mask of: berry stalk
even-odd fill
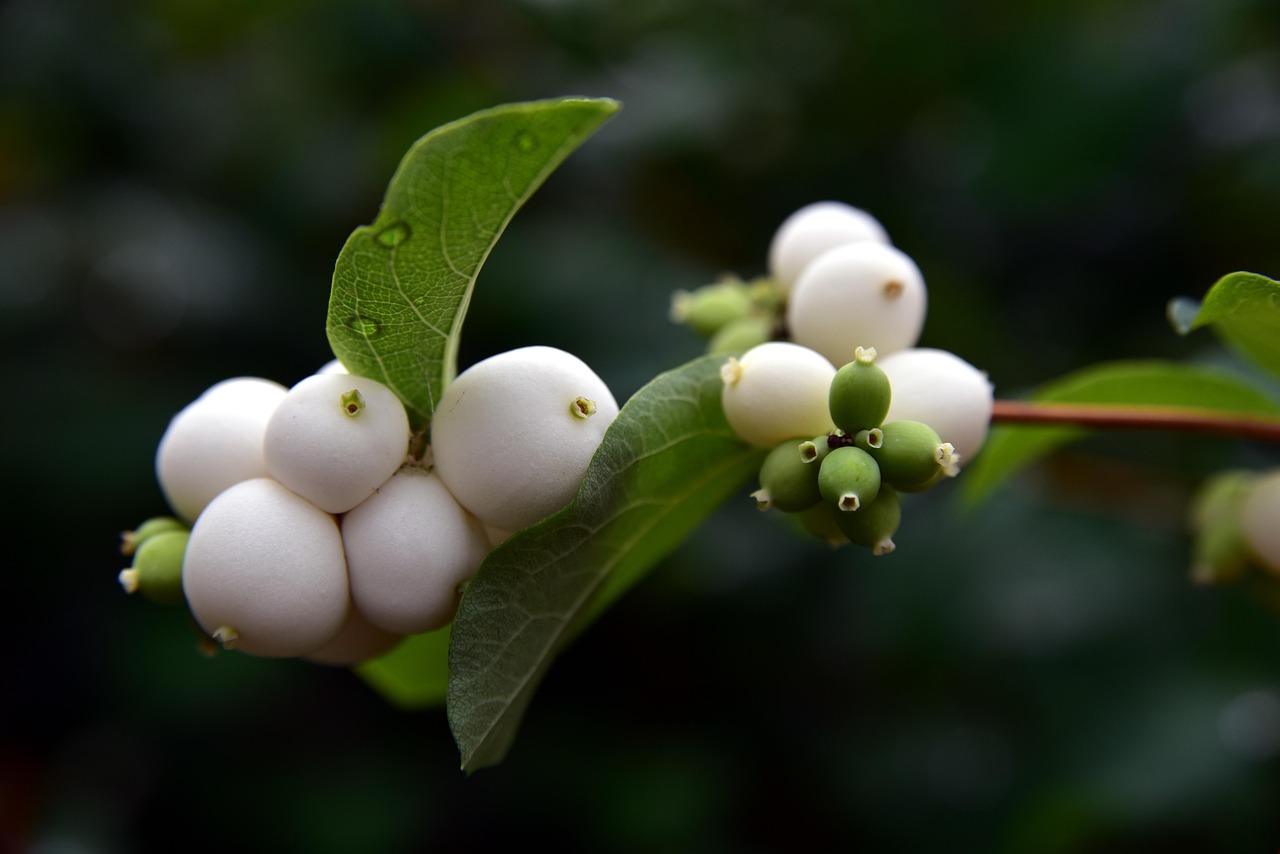
[[[1158,430],[1185,432],[1280,443],[1280,419],[1245,413],[1219,412],[1173,407],[1103,404],[1065,403],[1044,403],[1008,400],[994,400],[991,418],[993,424],[1036,424],[1085,427],[1099,429]]]

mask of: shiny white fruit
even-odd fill
[[[753,445],[771,448],[789,439],[806,439],[833,430],[828,403],[829,391],[836,369],[827,358],[811,349],[789,342],[769,342],[750,349],[739,358],[730,358],[722,367],[722,403],[729,425],[740,438]]]
[[[854,360],[858,347],[874,348],[881,357],[914,346],[919,339],[927,309],[927,295],[923,276],[913,260],[895,247],[869,240],[836,247],[815,258],[798,277],[787,302],[786,321],[793,341],[818,351],[839,367]]]
[[[883,227],[873,216],[862,210],[841,202],[823,201],[806,205],[789,215],[774,233],[768,251],[768,271],[784,292],[790,290],[805,267],[823,252],[841,245],[863,241],[871,241],[887,244],[889,239]]]
[[[489,550],[489,541],[480,522],[461,507],[435,474],[407,466],[397,472],[370,497],[344,515],[341,524],[353,603],[371,624],[388,631],[409,634],[433,630],[450,623],[456,610],[460,585],[474,574]]]
[[[533,345],[492,356],[468,368],[447,387],[432,416],[431,441],[435,469],[444,484],[463,506],[484,522],[496,528],[511,531],[521,529],[564,507],[574,497],[595,451],[618,412],[618,405],[604,381],[578,358],[560,349]]]
[[[267,474],[263,450],[263,438],[267,421],[288,390],[282,384],[261,378],[239,377],[217,383],[173,417],[162,437],[157,450],[156,467],[158,481],[168,503],[176,515],[191,523],[215,496],[235,483]]]
[[[183,590],[192,613],[202,628],[225,647],[260,656],[293,657],[310,655],[335,638],[346,623],[349,606],[347,574],[339,528],[333,517],[270,478],[258,478],[241,482],[220,493],[201,513],[192,529],[183,562]]]
[[[891,399],[886,421],[905,420],[921,421],[931,426],[945,442],[951,443],[959,454],[962,465],[971,460],[984,443],[989,429],[993,404],[993,387],[986,374],[953,353],[935,348],[912,348],[891,354],[876,361],[890,379]]]
[[[398,469],[406,457],[409,439],[409,424],[403,405],[391,390],[376,380],[342,374],[316,374],[297,383],[280,402],[266,426],[264,448],[267,469],[274,478],[329,513],[343,513],[368,497]]]
[[[349,372],[340,360],[333,359],[321,366],[316,372],[318,374],[349,374]]]
[[[1280,469],[1265,474],[1252,485],[1243,505],[1241,520],[1241,527],[1250,550],[1266,570],[1280,576]]]

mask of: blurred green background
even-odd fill
[[[349,231],[373,218],[387,180],[411,141],[436,125],[500,102],[573,94],[619,97],[625,109],[557,173],[514,222],[481,277],[462,346],[463,362],[532,342],[572,348],[626,397],[650,377],[697,354],[701,344],[666,319],[669,294],[730,272],[761,273],[769,233],[795,207],[836,198],[870,209],[926,273],[932,305],[922,344],[950,348],[986,370],[1006,397],[1096,360],[1154,356],[1230,362],[1205,333],[1180,340],[1163,321],[1164,303],[1238,269],[1280,275],[1280,6],[1269,0],[1025,3],[529,0],[481,3],[10,0],[0,7],[0,328],[10,374],[1,454],[8,484],[5,652],[0,657],[0,851],[411,850],[554,845],[557,851],[1260,851],[1280,846],[1280,621],[1244,589],[1202,590],[1187,583],[1186,498],[1200,477],[1223,466],[1280,464],[1275,448],[1145,435],[1095,438],[1039,467],[972,512],[944,488],[912,502],[892,557],[828,551],[760,518],[744,492],[579,641],[553,668],[505,765],[463,778],[442,711],[399,713],[346,671],[228,654],[201,659],[182,617],[121,594],[118,532],[163,510],[151,460],[168,418],[215,380],[248,373],[293,383],[329,359],[323,324],[332,265]]]

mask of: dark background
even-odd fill
[[[547,841],[563,851],[1271,851],[1280,839],[1280,620],[1244,588],[1205,591],[1187,583],[1186,499],[1201,477],[1223,466],[1280,464],[1274,448],[1145,434],[1096,438],[1027,473],[974,512],[945,487],[912,502],[892,557],[828,550],[761,520],[744,492],[580,640],[553,668],[505,765],[464,778],[442,712],[398,713],[346,671],[230,654],[201,659],[181,616],[122,595],[118,532],[164,510],[151,465],[166,420],[213,381],[239,374],[295,382],[329,359],[323,327],[333,261],[350,230],[373,219],[386,182],[411,141],[434,126],[496,103],[571,94],[619,97],[625,109],[568,162],[515,220],[481,277],[463,342],[463,362],[530,342],[565,346],[587,359],[624,399],[650,377],[697,354],[701,344],[666,319],[669,294],[725,272],[761,273],[769,233],[794,207],[839,198],[871,210],[926,273],[932,304],[922,343],[951,349],[988,371],[1006,397],[1094,361],[1138,357],[1223,360],[1208,333],[1178,339],[1163,320],[1164,304],[1239,268],[1280,275],[1280,7],[1268,0],[1030,3],[539,0],[487,3],[10,0],[0,7],[0,335],[5,351],[3,473],[8,486],[4,651],[0,656],[0,850],[47,852],[496,849]]]

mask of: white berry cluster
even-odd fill
[[[231,378],[210,388],[173,418],[159,445],[155,465],[160,486],[177,519],[152,520],[127,535],[124,550],[135,559],[121,577],[122,585],[158,601],[184,601],[201,629],[224,647],[268,657],[301,657],[324,663],[350,665],[388,650],[407,635],[434,630],[452,621],[461,588],[496,542],[562,508],[572,497],[619,406],[603,381],[577,357],[551,347],[533,346],[501,353],[476,364],[456,377],[436,403],[428,445],[413,435],[403,402],[382,382],[351,375],[335,362],[290,388],[259,378]]]
[[[914,346],[920,335],[927,310],[927,292],[921,271],[909,256],[891,244],[883,226],[867,212],[843,203],[827,201],[804,206],[787,217],[775,231],[767,251],[768,274],[749,282],[731,276],[692,291],[677,291],[672,300],[672,318],[708,339],[710,352],[731,354],[772,339],[787,339],[819,352],[836,366],[852,362],[857,346],[874,347],[882,357]]]
[[[1203,484],[1191,506],[1191,528],[1194,536],[1192,578],[1199,583],[1219,583],[1240,581],[1258,569],[1272,578],[1280,577],[1280,468],[1262,471],[1233,469],[1218,473]]]
[[[744,441],[771,450],[761,470],[761,488],[754,494],[760,506],[799,514],[809,529],[833,542],[856,541],[881,554],[893,549],[891,537],[899,521],[897,492],[918,491],[958,472],[961,459],[970,459],[986,441],[994,392],[985,374],[951,352],[917,346],[926,314],[927,294],[922,273],[910,257],[890,244],[885,229],[867,212],[839,202],[818,202],[795,211],[776,230],[768,249],[768,274],[749,283],[732,277],[674,297],[672,316],[708,339],[708,350],[729,356],[722,369],[724,410],[729,424]]]

